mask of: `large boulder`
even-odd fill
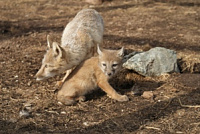
[[[136,54],[126,61],[123,65],[125,68],[133,70],[140,74],[144,76],[159,76],[165,73],[180,72],[178,67],[177,64],[177,58],[176,53],[175,51],[160,47],[156,47],[149,50],[149,51]]]

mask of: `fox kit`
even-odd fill
[[[128,97],[125,95],[121,95],[116,92],[111,86],[108,82],[108,81],[121,67],[123,55],[123,47],[119,50],[108,50],[104,49],[101,51],[98,46],[98,56],[96,57],[92,57],[88,59],[82,63],[72,72],[64,83],[60,91],[58,91],[57,97],[58,101],[66,105],[71,105],[75,103],[77,102],[75,101],[84,101],[85,99],[85,95],[89,92],[96,89],[98,87],[99,87],[104,91],[108,94],[107,95],[114,99],[118,101],[128,101]]]
[[[50,77],[52,77],[65,71],[67,71],[67,73],[63,80],[64,81],[70,72],[70,70],[78,65],[83,61],[93,56],[96,51],[96,45],[102,43],[103,37],[104,26],[102,17],[100,16],[98,12],[92,9],[84,9],[79,12],[71,22],[70,21],[64,30],[63,33],[61,40],[61,45],[55,42],[52,43],[48,36],[47,35],[47,40],[48,48],[46,53],[42,61],[42,65],[36,75],[37,80],[41,80],[46,79]]]

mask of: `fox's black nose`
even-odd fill
[[[111,76],[113,74],[111,73],[107,73],[108,76]]]

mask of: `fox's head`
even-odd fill
[[[66,70],[66,65],[68,65],[68,61],[67,58],[66,53],[62,47],[56,42],[51,43],[51,42],[48,35],[47,38],[47,42],[48,46],[47,51],[42,61],[42,65],[38,72],[37,72],[36,76],[36,80],[43,80],[56,75],[62,73]]]
[[[123,47],[119,50],[109,50],[103,49],[101,50],[98,45],[97,47],[97,51],[99,56],[99,66],[102,71],[109,77],[113,76],[121,67],[122,63],[122,61],[124,53],[124,47]]]

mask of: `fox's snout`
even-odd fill
[[[38,71],[34,77],[35,77],[37,81],[40,81],[45,79],[48,78],[48,77],[45,72],[45,67],[42,65],[40,69]]]
[[[44,80],[54,76],[60,73],[58,72],[60,71],[52,70],[44,65],[43,64],[37,73],[36,73],[35,77],[37,81]]]
[[[41,69],[39,69],[39,70],[34,77],[34,79],[35,77],[37,81],[43,80],[43,78],[41,74]]]
[[[43,77],[36,75],[35,74],[36,81],[40,81],[44,79]]]
[[[114,74],[114,71],[106,71],[105,74],[110,77]]]
[[[45,75],[39,72],[35,75],[36,81],[46,80],[44,79],[46,79],[50,77],[49,75]]]

